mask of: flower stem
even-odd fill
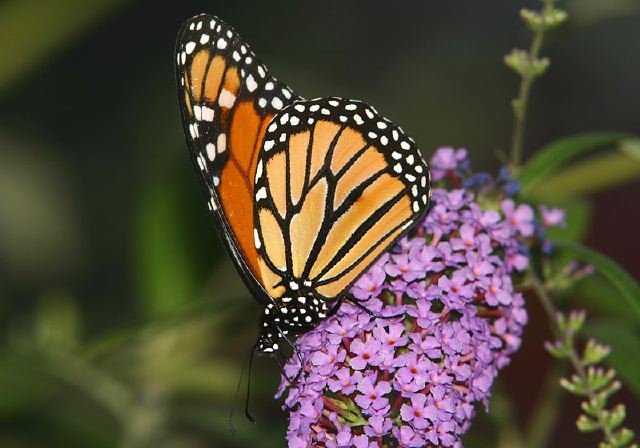
[[[558,312],[555,307],[550,293],[540,278],[531,270],[529,274],[530,284],[540,300],[548,316],[554,335],[556,335],[558,340],[566,340],[558,325]],[[580,380],[585,391],[585,395],[589,401],[595,401],[597,392],[591,386],[588,378],[586,369],[576,348],[574,343],[570,343],[565,346],[567,359],[569,360]],[[598,413],[597,418],[598,427],[604,432],[606,442],[612,438],[612,429],[604,420],[602,413]]]
[[[512,104],[514,115],[514,120],[510,151],[511,168],[514,173],[518,170],[522,162],[522,156],[528,106],[531,88],[534,81],[539,75],[533,72],[530,71],[521,73],[521,80],[517,98],[514,99]],[[545,35],[548,29],[544,27],[539,27],[534,32],[534,37],[529,50],[529,61],[537,61],[543,44]],[[553,6],[557,0],[543,0],[544,4],[543,13],[547,13],[553,10]]]

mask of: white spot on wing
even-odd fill
[[[202,110],[201,106],[195,105],[193,108],[194,115],[197,121],[198,119],[198,121],[202,120]]]
[[[226,149],[226,134],[222,133],[218,136],[217,143],[217,152],[220,153],[224,152]]]
[[[214,144],[212,143],[208,143],[206,146],[206,150],[208,158],[210,161],[214,161],[216,154],[216,148]]]
[[[266,199],[267,195],[266,189],[265,187],[261,187],[256,194],[256,200]]]
[[[262,248],[261,247],[261,243],[257,229],[254,229],[254,239],[255,247],[258,249]],[[266,314],[266,309],[265,312]]]
[[[283,106],[283,102],[278,97],[274,97],[271,102],[272,105],[275,109],[280,110]]]
[[[202,120],[210,122],[213,121],[214,117],[214,109],[210,108],[206,106],[202,106]]]
[[[250,74],[246,79],[246,84],[249,91],[250,92],[251,92],[255,91],[258,86],[253,76],[253,75]]]
[[[236,98],[236,97],[233,93],[226,89],[222,89],[222,90],[219,97],[218,102],[221,107],[224,107],[230,109],[234,105]]]

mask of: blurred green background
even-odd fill
[[[241,365],[255,338],[258,311],[219,244],[188,159],[177,106],[172,53],[179,24],[198,12],[213,12],[237,28],[272,71],[301,95],[311,97],[335,95],[363,99],[400,124],[418,142],[427,158],[438,145],[468,147],[476,169],[495,170],[500,164],[496,154],[508,148],[511,128],[510,99],[515,95],[518,79],[502,65],[502,57],[514,46],[527,46],[530,38],[518,18],[518,9],[538,2],[485,0],[269,2],[110,0],[2,0],[0,8],[0,447],[205,447],[284,446],[285,416],[272,396],[278,383],[278,367],[270,360],[257,362],[251,408],[259,423],[250,425],[237,413],[238,437],[228,433],[227,419]],[[552,35],[545,50],[552,62],[550,72],[534,86],[527,154],[558,136],[596,130],[640,132],[640,4],[637,0],[567,0],[559,5],[569,10],[570,22]],[[623,170],[594,187],[560,179],[548,193],[582,217],[578,236],[621,263],[635,277],[640,279],[640,184],[637,175]],[[467,440],[467,446],[512,446],[501,422],[527,427],[532,401],[543,392],[543,373],[550,363],[541,346],[548,329],[537,303],[532,300],[525,345],[501,380],[491,417],[479,417]],[[578,409],[575,401],[558,396],[559,416],[548,446],[595,445],[595,438],[578,434],[573,425]],[[625,391],[629,425],[637,430],[640,413],[634,390]],[[564,189],[575,189],[582,199],[564,200]],[[624,354],[636,355],[639,348],[631,345]]]

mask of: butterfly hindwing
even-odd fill
[[[222,240],[256,299],[268,300],[263,287],[254,240],[253,224],[254,180],[258,156],[267,127],[275,114],[298,98],[288,87],[274,78],[233,28],[214,16],[204,14],[192,18],[182,26],[176,46],[176,72],[178,81],[179,99],[185,133],[193,163]]]
[[[325,302],[340,298],[360,275],[414,223],[426,212],[429,199],[429,171],[416,145],[402,130],[365,103],[337,98],[295,102],[277,114],[267,129],[258,162],[255,181],[255,235],[259,267],[267,292],[281,307],[293,297],[306,296]]]

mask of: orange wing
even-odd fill
[[[192,160],[220,235],[250,289],[256,297],[266,300],[253,235],[254,178],[259,153],[266,130],[274,114],[297,98],[288,87],[271,76],[267,70],[233,28],[214,16],[204,14],[192,18],[183,25],[179,34],[176,49],[176,66],[180,104],[185,132]]]
[[[256,242],[259,268],[267,291],[285,310],[284,327],[297,325],[287,320],[295,308],[299,312],[304,308],[304,315],[291,317],[299,326],[301,318],[309,327],[326,315],[326,301],[340,300],[354,281],[417,220],[427,212],[430,191],[428,168],[413,140],[406,136],[399,127],[377,114],[375,110],[362,102],[335,98],[295,102],[275,116],[266,133],[256,172],[255,209]]]

